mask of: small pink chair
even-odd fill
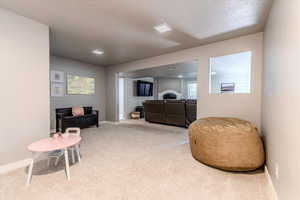
[[[77,156],[79,158],[77,158],[80,163],[80,150],[79,145],[76,145],[71,147],[70,148],[72,155],[72,161],[73,165],[75,162],[75,158],[74,153],[76,150]],[[80,128],[75,128],[76,127],[72,128],[67,128],[65,134],[63,135],[71,135],[80,136]]]

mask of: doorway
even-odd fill
[[[172,118],[175,114],[177,119],[181,119],[179,126],[186,126],[186,121],[192,121],[196,119],[197,103],[197,90],[198,60],[192,60],[184,62],[132,71],[119,73],[118,82],[119,91],[118,96],[119,101],[118,106],[119,114],[118,112],[119,120],[130,120],[132,115],[139,112],[138,120],[132,120],[138,122],[145,121],[149,121],[149,116],[163,116],[161,123],[170,124],[178,124],[178,123],[166,118]],[[168,106],[173,109],[167,111],[170,113],[157,113],[159,110],[152,108],[156,106],[151,106],[150,110],[145,107],[149,103],[162,103],[165,102],[169,103]],[[182,111],[182,113],[178,113],[178,109]],[[192,119],[185,119],[188,117]],[[155,118],[154,121],[158,121]]]
[[[124,102],[124,96],[125,92],[124,91],[125,81],[123,77],[119,77],[118,80],[119,96],[118,94],[119,100],[118,98],[119,106],[119,114],[118,118],[119,120],[123,120],[125,119],[124,112],[125,109],[124,108],[125,103]]]

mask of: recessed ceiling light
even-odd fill
[[[183,78],[183,75],[178,75],[178,78]]]
[[[104,52],[100,50],[96,49],[92,51],[93,54],[100,55],[104,54]]]
[[[156,26],[154,26],[154,29],[161,33],[163,33],[171,31],[173,29],[166,23],[161,24]]]

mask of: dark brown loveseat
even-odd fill
[[[161,123],[179,126],[188,127],[192,122],[196,120],[196,100],[148,100],[143,103],[144,107],[145,116],[145,120],[150,122]]]

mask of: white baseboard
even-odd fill
[[[0,168],[0,175],[5,174],[18,169],[21,168],[25,167],[29,165],[32,159],[28,158],[29,159],[26,159],[18,161],[4,165],[1,165]]]
[[[115,125],[119,123],[120,122],[110,121],[99,121],[99,124],[106,124],[104,123],[108,124],[112,124]]]
[[[279,200],[278,197],[277,193],[275,189],[274,185],[268,170],[267,166],[265,164],[265,174],[266,176],[271,189],[272,195],[272,200]]]
[[[99,124],[106,124],[104,123],[109,124],[111,124],[115,125],[119,123],[120,122],[108,121],[99,121]],[[50,129],[50,133],[56,133],[56,129]]]

